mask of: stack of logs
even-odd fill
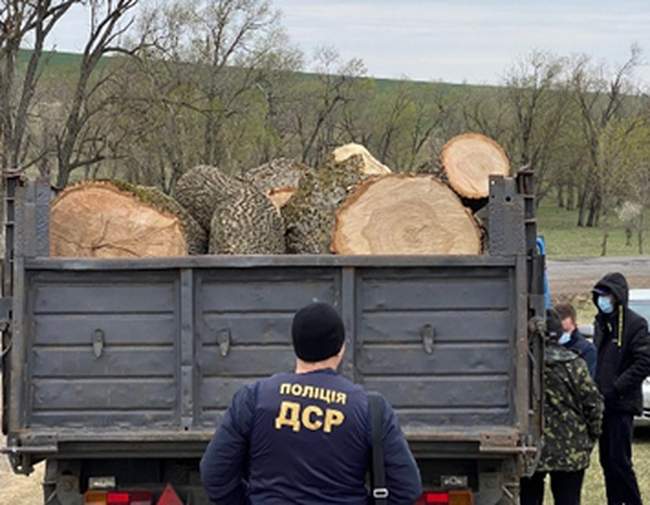
[[[510,175],[510,165],[504,150],[491,139],[480,134],[468,133],[452,138],[441,152],[441,176],[393,172],[374,158],[362,145],[350,144],[335,149],[321,168],[313,169],[292,160],[278,159],[237,176],[227,175],[214,166],[198,166],[189,170],[178,180],[173,198],[153,187],[138,186],[119,181],[85,181],[65,188],[51,203],[50,246],[52,256],[81,257],[142,257],[211,254],[341,254],[473,255],[482,253],[482,230],[471,209],[479,209],[489,194],[489,175]]]

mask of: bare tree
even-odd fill
[[[320,164],[327,150],[331,148],[336,143],[336,138],[341,122],[338,116],[342,111],[345,104],[353,101],[360,82],[360,78],[365,74],[366,70],[361,60],[355,59],[346,62],[342,62],[338,53],[330,48],[322,48],[316,52],[314,70],[316,75],[310,79],[305,79],[299,98],[300,103],[293,109],[293,127],[296,132],[300,147],[300,156],[303,162],[316,166]]]
[[[25,142],[29,124],[29,116],[40,75],[39,68],[47,38],[56,24],[72,5],[81,0],[0,0],[0,165],[2,169],[17,168],[25,169],[38,161],[42,153],[29,155]],[[31,49],[25,69],[19,75],[17,61],[20,48],[29,43]]]
[[[127,50],[120,43],[122,38],[132,25],[133,17],[127,19],[128,15],[137,4],[139,0],[93,0],[89,5],[91,20],[90,32],[82,54],[78,75],[70,102],[67,106],[67,116],[62,130],[57,134],[56,153],[58,171],[57,176],[57,185],[61,187],[66,185],[72,172],[80,168],[86,168],[105,159],[108,141],[106,131],[100,122],[91,123],[91,120],[101,114],[116,97],[104,93],[106,84],[114,75],[109,69],[102,75],[97,75],[96,71],[100,62],[106,55],[120,53],[132,54],[136,49]]]
[[[559,150],[557,145],[565,133],[564,128],[568,114],[570,97],[563,82],[564,60],[548,53],[534,51],[529,55],[516,63],[508,72],[504,82],[506,89],[507,102],[511,109],[512,122],[509,149],[514,162],[519,166],[530,165],[535,171],[538,202],[547,194],[554,181],[549,180],[555,167],[563,162],[555,155]]]
[[[301,57],[289,45],[279,23],[277,14],[266,0],[242,0],[188,1],[175,0],[166,3],[163,7],[144,12],[138,30],[147,42],[146,46],[136,52],[127,74],[123,75],[123,113],[138,124],[138,130],[132,134],[128,149],[128,164],[144,176],[172,193],[176,182],[185,170],[196,163],[216,165],[233,172],[239,168],[240,158],[256,161],[270,150],[269,143],[259,143],[260,149],[250,149],[250,145],[264,136],[258,131],[276,122],[279,108],[286,107],[275,83],[282,80],[286,69],[295,69]]]
[[[594,66],[589,58],[585,56],[579,58],[574,62],[570,80],[571,95],[579,111],[579,125],[588,156],[580,182],[578,201],[579,216],[577,226],[596,226],[604,202],[598,187],[594,185],[594,179],[591,174],[599,171],[600,141],[605,130],[611,122],[626,115],[626,105],[633,102],[628,99],[633,90],[631,80],[633,73],[640,61],[640,49],[633,45],[629,58],[611,72],[604,65]]]

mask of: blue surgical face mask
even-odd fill
[[[571,333],[567,332],[564,332],[559,339],[558,342],[561,345],[565,345],[570,342],[571,338]]]
[[[600,295],[597,300],[597,304],[599,308],[602,312],[606,314],[610,314],[614,312],[614,305],[611,296],[606,296]]]

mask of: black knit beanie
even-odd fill
[[[547,339],[553,341],[557,341],[562,336],[563,330],[560,316],[554,308],[552,309],[547,309],[546,316],[547,336],[546,334]]]
[[[344,325],[336,310],[331,306],[325,303],[313,303],[299,310],[294,317],[292,327],[292,337],[295,353],[301,360],[312,363],[325,360],[338,354],[343,345],[345,337]]]

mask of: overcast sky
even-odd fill
[[[283,23],[293,41],[309,54],[317,47],[325,45],[336,47],[345,58],[359,57],[363,59],[371,76],[399,78],[404,75],[414,79],[478,83],[496,83],[514,60],[534,49],[548,50],[563,55],[587,53],[613,64],[625,60],[633,43],[638,43],[644,51],[644,60],[650,61],[650,0],[392,0],[275,0],[274,5],[283,12]],[[54,40],[59,50],[78,51],[82,48],[86,23],[84,11],[79,9],[70,13],[56,30]],[[650,83],[650,66],[644,64],[638,71],[638,77]]]

